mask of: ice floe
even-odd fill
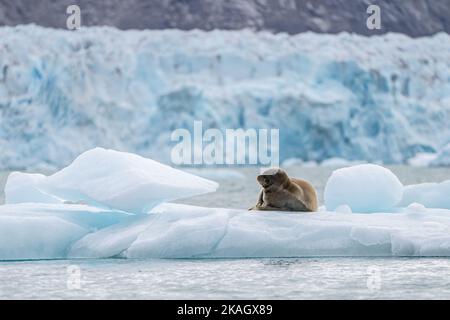
[[[133,217],[133,215],[125,212],[105,210],[84,205],[28,203],[24,204],[0,205],[0,260],[47,259],[65,258],[72,243],[89,233],[108,226],[122,222]]]
[[[326,212],[300,214],[280,212],[252,212],[220,208],[203,208],[178,204],[163,204],[147,217],[141,217],[137,220],[118,224],[87,235],[73,244],[69,257],[86,258],[113,257],[134,258],[227,258],[262,257],[336,256],[450,256],[450,210],[432,209],[424,213],[401,210],[394,214],[386,213],[363,214]]]

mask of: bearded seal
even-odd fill
[[[267,170],[258,176],[257,180],[262,187],[257,204],[248,210],[260,210],[283,211],[293,211],[312,212],[317,211],[318,204],[316,192],[313,186],[308,182],[304,180],[292,178],[289,178],[286,172],[279,168],[276,168]]]

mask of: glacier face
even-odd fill
[[[0,169],[44,169],[65,166],[80,153],[95,146],[100,146],[138,153],[157,160],[170,162],[171,132],[178,128],[192,128],[194,120],[203,120],[203,128],[280,128],[280,160],[294,157],[317,161],[334,157],[400,164],[420,152],[439,152],[450,140],[450,36],[442,33],[431,37],[414,39],[398,34],[370,37],[349,34],[325,35],[306,33],[293,36],[249,31],[124,31],[103,27],[86,28],[73,32],[29,26],[0,27],[0,165]]]

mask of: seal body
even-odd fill
[[[292,178],[289,178],[284,170],[278,168],[267,170],[257,177],[257,181],[261,184],[262,188],[256,205],[248,210],[261,210],[284,211],[295,211],[310,212],[317,211],[318,204],[316,192],[313,186],[308,182],[304,180]]]

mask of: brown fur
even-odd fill
[[[257,177],[257,181],[261,184],[262,187],[257,204],[248,210],[260,210],[283,211],[295,211],[310,212],[317,211],[318,204],[316,192],[313,186],[308,182],[304,180],[292,178],[289,178],[285,171],[281,169],[269,169]]]

